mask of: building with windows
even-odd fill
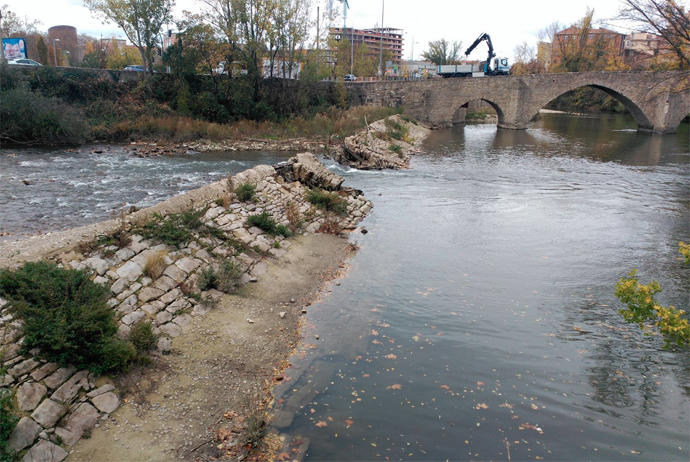
[[[354,44],[355,50],[363,44],[367,45],[372,56],[379,57],[381,43],[384,51],[390,52],[391,60],[397,64],[401,63],[403,56],[403,45],[404,41],[401,29],[389,28],[355,29],[353,28],[330,28],[329,35],[337,41],[345,39]]]

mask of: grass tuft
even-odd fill
[[[347,211],[347,202],[334,192],[328,192],[319,188],[315,188],[307,192],[307,200],[320,209],[333,212],[339,215],[344,215]]]

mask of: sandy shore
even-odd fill
[[[238,295],[225,295],[216,308],[204,317],[196,318],[190,331],[173,340],[173,354],[157,357],[152,365],[131,372],[117,379],[116,385],[123,391],[123,406],[94,429],[90,438],[81,440],[73,449],[68,460],[78,461],[168,461],[173,459],[210,460],[234,449],[227,444],[219,450],[218,432],[230,431],[247,417],[247,404],[268,390],[280,375],[286,359],[299,341],[299,321],[303,307],[316,297],[324,282],[334,277],[353,249],[346,239],[324,234],[314,234],[297,238],[284,259],[270,263],[267,273],[258,283],[245,287]]]

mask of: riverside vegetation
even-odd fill
[[[366,107],[349,108],[343,84],[272,79],[260,80],[258,93],[254,92],[252,81],[244,78],[226,78],[217,80],[201,75],[188,75],[178,78],[168,74],[156,74],[139,82],[115,82],[89,72],[76,69],[58,70],[46,67],[26,71],[9,69],[5,64],[0,69],[0,90],[3,94],[3,103],[0,107],[0,118],[4,121],[0,131],[0,141],[7,145],[77,145],[92,141],[119,142],[141,139],[181,142],[203,139],[214,140],[239,140],[251,138],[279,139],[293,137],[345,138],[366,125],[366,120],[375,120],[397,113],[398,109]],[[184,79],[184,85],[180,86],[179,78]]]
[[[640,283],[634,269],[628,276],[621,279],[617,284],[615,294],[627,306],[619,311],[626,321],[637,324],[644,330],[648,330],[650,326],[656,327],[664,338],[666,348],[683,346],[690,344],[690,323],[686,316],[686,312],[673,306],[664,307],[655,300],[654,296],[662,290],[661,286],[656,280],[646,285]],[[680,242],[679,250],[686,264],[690,264],[690,245]]]

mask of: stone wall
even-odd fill
[[[147,240],[134,232],[127,246],[87,246],[96,235],[73,242],[70,248],[61,247],[61,252],[49,252],[46,257],[66,267],[90,270],[94,281],[111,287],[110,305],[115,311],[119,326],[118,335],[126,339],[131,328],[139,322],[150,320],[158,337],[157,351],[161,354],[169,352],[174,338],[182,334],[195,316],[202,316],[212,309],[212,301],[223,295],[215,290],[200,292],[197,282],[201,271],[229,260],[242,268],[241,285],[258,280],[268,268],[264,260],[283,258],[292,241],[281,236],[272,236],[246,222],[249,216],[266,212],[279,224],[296,227],[297,232],[316,233],[323,229],[353,229],[373,207],[358,191],[341,188],[336,175],[310,171],[305,165],[317,165],[326,170],[309,154],[300,154],[301,161],[288,164],[294,173],[287,181],[271,166],[260,166],[187,194],[179,196],[129,217],[129,222],[136,224],[150,218],[154,212],[179,211],[179,204],[187,203],[188,208],[205,211],[202,220],[205,225],[221,231],[223,238],[198,235],[187,244],[178,248]],[[119,407],[120,397],[111,382],[96,387],[96,377],[88,371],[47,362],[41,358],[40,351],[23,352],[21,322],[11,317],[7,301],[0,299],[0,336],[2,340],[3,364],[8,372],[1,378],[3,386],[14,389],[21,418],[10,438],[9,449],[22,452],[24,461],[40,460],[59,461],[65,458],[70,447]],[[341,216],[319,209],[305,199],[310,187],[317,185],[314,178],[323,178],[347,204],[347,212]],[[147,261],[154,256],[162,257],[166,265],[161,275],[154,279],[145,273]],[[236,187],[245,183],[256,185],[256,195],[251,201],[241,202],[233,194]],[[309,187],[299,181],[309,177]]]

